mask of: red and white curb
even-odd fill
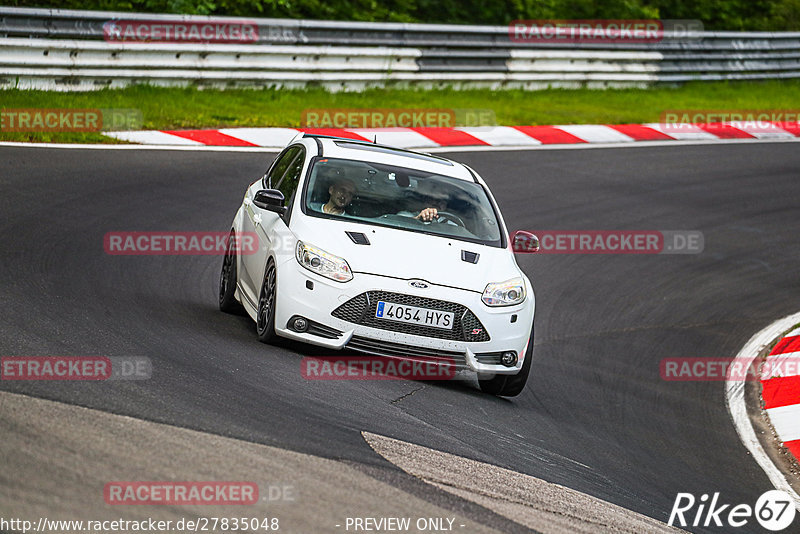
[[[688,124],[672,125],[650,123],[646,124],[600,125],[525,126],[460,127],[450,128],[429,127],[411,128],[379,128],[375,129],[357,128],[340,129],[330,128],[241,128],[198,130],[133,131],[103,132],[107,136],[130,142],[151,145],[257,147],[283,148],[300,132],[337,136],[407,148],[426,148],[460,146],[527,147],[556,144],[563,145],[602,143],[631,143],[639,141],[667,141],[682,140],[759,139],[784,140],[800,138],[800,124],[743,123]]]
[[[800,511],[800,495],[795,491],[782,472],[772,461],[763,448],[750,419],[745,400],[745,381],[730,374],[726,383],[726,396],[727,406],[740,439],[756,462],[760,466],[776,489],[784,491],[792,497],[796,508]],[[800,322],[800,311],[774,322],[756,334],[747,342],[734,359],[729,369],[749,369],[763,350],[788,330]],[[797,458],[798,420],[799,411],[794,411],[794,416],[785,417],[784,413],[797,408],[786,408],[800,403],[800,395],[795,395],[793,403],[788,402],[779,406],[768,407],[767,412],[774,426],[785,443],[792,443],[793,451]],[[800,330],[794,330],[773,348],[769,357],[784,358],[800,349],[795,339],[783,341],[788,338],[795,338],[800,334]],[[784,390],[781,386],[782,382],[775,382],[770,388],[787,393],[791,391],[788,387]],[[777,401],[780,395],[767,394],[765,386],[764,401],[769,396],[770,402]],[[792,379],[792,383],[796,384],[797,377],[784,377]],[[777,377],[768,381],[778,380],[783,377]],[[786,349],[790,352],[780,352]],[[800,392],[797,388],[793,391]]]
[[[795,363],[800,357],[800,327],[788,334],[777,343],[767,358],[767,368],[785,370],[780,376],[773,376],[761,381],[764,406],[773,427],[786,448],[793,454],[796,459],[800,460],[800,370]],[[781,365],[791,361],[792,365]]]

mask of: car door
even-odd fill
[[[263,178],[250,186],[245,199],[245,215],[243,219],[243,231],[256,233],[258,245],[256,253],[241,255],[243,270],[242,282],[246,298],[256,307],[261,288],[267,259],[276,247],[283,246],[279,237],[288,232],[287,224],[290,215],[289,211],[283,218],[274,212],[259,208],[251,202],[256,192],[265,188],[280,189],[284,194],[288,206],[293,194],[289,186],[294,183],[295,190],[305,159],[305,148],[301,145],[293,145],[280,154]]]

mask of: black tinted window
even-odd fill
[[[298,146],[295,146],[290,148],[280,155],[279,158],[269,171],[267,178],[267,186],[273,188],[278,188],[278,184],[290,165],[297,155],[297,154],[302,152],[302,147]]]
[[[283,194],[285,199],[288,201],[292,199],[298,185],[305,158],[305,150],[301,147],[294,147],[286,154],[292,158],[286,158],[285,172],[280,178],[276,175],[273,179],[274,188],[279,189]],[[283,159],[278,163],[283,164]]]

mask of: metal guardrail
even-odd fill
[[[559,44],[544,42],[517,42],[509,38],[508,27],[348,22],[184,16],[130,13],[77,11],[0,7],[0,86],[35,87],[53,89],[85,89],[141,83],[213,86],[305,86],[315,83],[335,90],[390,85],[435,87],[439,86],[508,88],[646,86],[661,82],[676,83],[696,80],[800,78],[800,33],[734,32],[700,32],[691,41],[667,34],[663,41],[647,43],[620,42]],[[121,20],[163,22],[248,22],[258,27],[258,39],[252,44],[148,43],[104,41],[104,23]]]

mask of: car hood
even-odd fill
[[[405,279],[418,279],[434,284],[482,292],[487,283],[504,281],[522,275],[510,250],[415,232],[343,221],[304,216],[292,229],[298,239],[313,245],[347,260],[354,273],[365,273]],[[346,232],[363,233],[369,241],[369,245],[355,244]],[[462,251],[479,254],[477,263],[462,261]]]

